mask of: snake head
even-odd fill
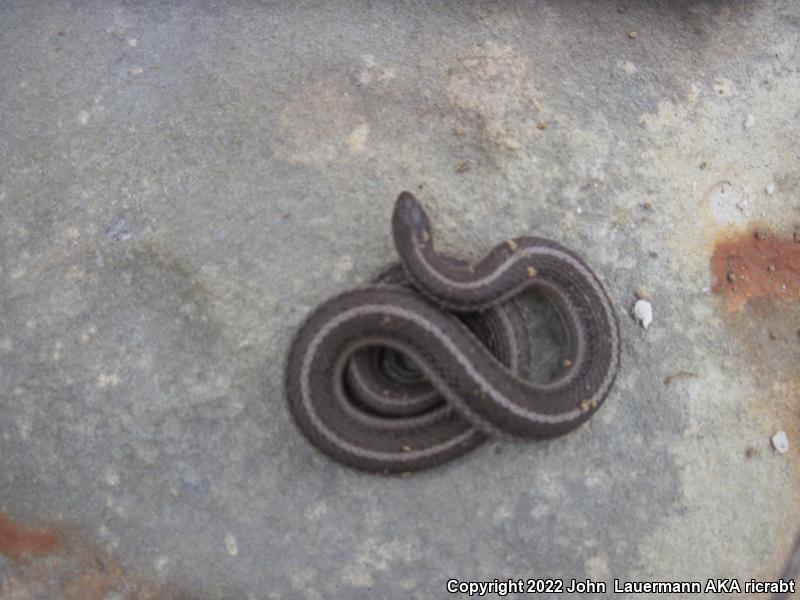
[[[426,245],[431,239],[431,233],[430,222],[420,203],[410,192],[404,191],[397,198],[393,215],[392,223],[395,239],[414,239],[420,245]]]

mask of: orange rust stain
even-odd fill
[[[761,392],[751,403],[754,409],[767,416],[772,429],[769,434],[785,429],[791,442],[789,452],[784,458],[798,475],[792,478],[793,497],[800,500],[800,464],[797,460],[798,454],[797,441],[800,437],[800,304],[800,228],[784,239],[766,228],[756,225],[748,231],[728,232],[716,239],[710,265],[714,279],[712,290],[718,295],[725,310],[726,329],[741,351],[744,367],[752,373]],[[793,524],[800,520],[800,502],[790,502],[786,518],[789,525],[775,541],[775,551],[769,559],[770,577],[781,570],[795,534]],[[770,448],[766,433],[762,444]]]
[[[717,240],[711,260],[711,269],[715,279],[712,291],[724,297],[729,311],[738,312],[749,302],[757,304],[766,301],[774,301],[786,303],[800,300],[800,244],[791,239],[781,239],[763,229],[753,231],[728,234]]]
[[[51,530],[22,525],[0,512],[0,554],[11,560],[13,567],[9,576],[0,580],[0,599],[12,598],[57,597],[67,600],[103,600],[112,596],[121,600],[163,600],[186,597],[169,586],[144,579],[133,573],[127,571],[113,558],[101,559],[94,544],[72,531],[60,529],[58,533]]]
[[[42,556],[52,553],[58,545],[58,536],[51,532],[43,529],[28,528],[13,521],[0,512],[0,553],[13,561],[17,561],[26,556]]]

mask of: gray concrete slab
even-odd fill
[[[776,578],[800,525],[799,312],[794,288],[800,268],[791,246],[776,246],[783,288],[737,286],[733,291],[714,279],[712,260],[720,239],[757,225],[788,244],[799,216],[800,5],[791,1],[402,3],[116,2],[3,2],[0,6],[0,511],[0,595],[6,598],[444,598],[447,579],[559,578],[701,580],[711,577]],[[292,333],[308,310],[331,294],[361,283],[393,257],[388,221],[395,196],[405,188],[414,191],[431,212],[444,250],[474,256],[507,237],[529,234],[554,238],[582,253],[605,281],[621,317],[624,369],[608,402],[589,424],[560,440],[524,445],[490,443],[451,465],[407,478],[384,478],[352,472],[319,455],[293,427],[282,397],[282,361]],[[638,288],[654,305],[655,321],[646,332],[629,315]],[[778,456],[768,442],[778,429],[788,432],[789,452]]]

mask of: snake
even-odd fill
[[[601,407],[611,390],[620,367],[620,331],[613,305],[601,281],[578,255],[555,241],[537,237],[517,237],[499,244],[474,263],[436,252],[431,222],[419,201],[408,191],[397,197],[392,216],[392,237],[400,263],[389,266],[369,283],[336,295],[315,308],[298,328],[287,354],[284,381],[287,404],[298,429],[319,450],[348,467],[378,473],[410,473],[459,458],[489,438],[524,440],[551,438],[570,432],[588,420]],[[561,372],[547,382],[530,380],[533,359],[530,318],[522,298],[527,290],[538,290],[553,304],[566,333],[566,355]]]

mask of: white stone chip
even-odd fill
[[[633,310],[633,314],[635,317],[641,324],[644,329],[647,329],[653,319],[653,312],[651,303],[646,300],[638,300],[635,304]]]
[[[224,544],[227,551],[230,556],[238,556],[238,545],[235,536],[231,533],[227,533],[224,539]]]
[[[745,130],[750,129],[755,125],[755,119],[754,115],[751,113],[747,115],[745,120],[743,124]]]
[[[789,444],[788,437],[785,431],[782,430],[777,432],[772,436],[771,441],[772,445],[778,454],[785,454],[789,449]]]

